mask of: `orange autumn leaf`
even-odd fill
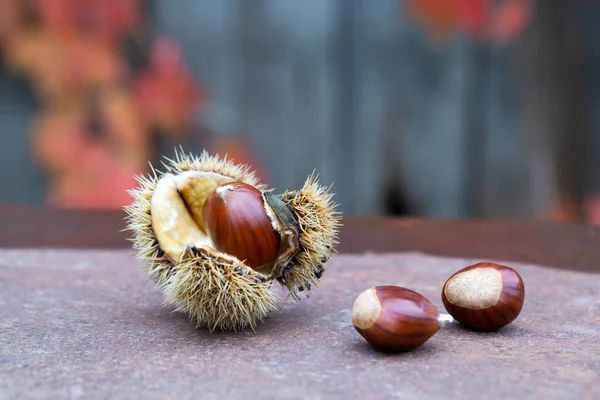
[[[31,143],[33,153],[41,164],[55,173],[59,173],[68,170],[73,166],[82,164],[94,146],[84,129],[82,110],[70,109],[59,112],[48,112],[40,116],[36,121],[32,128]]]
[[[118,82],[120,78],[125,72],[125,67],[118,53],[118,49],[108,42],[101,38],[91,37],[78,37],[72,44],[66,57],[68,57],[68,73],[77,78],[71,78],[73,85],[88,87],[104,86],[114,84]]]
[[[9,65],[17,71],[30,77],[36,91],[44,99],[49,99],[55,97],[72,97],[76,95],[77,85],[80,79],[77,71],[73,71],[70,65],[71,55],[76,38],[71,33],[63,32],[59,33],[40,30],[25,31],[14,38],[8,45],[8,55]]]
[[[121,89],[114,89],[116,90],[105,91],[99,96],[98,105],[99,116],[104,123],[107,143],[119,153],[121,157],[127,158],[138,162],[145,163],[149,153],[151,144],[138,106],[133,95],[129,91]]]
[[[580,216],[580,211],[579,206],[571,197],[563,196],[549,211],[544,217],[545,219],[556,222],[565,222],[565,223],[577,221]]]
[[[54,31],[73,30],[89,32],[93,32],[107,39],[117,39],[119,35],[133,28],[140,21],[141,13],[141,0],[30,0],[33,7],[37,12],[45,28]]]
[[[490,3],[485,0],[462,0],[459,4],[459,18],[460,24],[467,34],[472,37],[485,35],[485,33],[490,11]]]
[[[488,0],[408,0],[407,12],[410,17],[423,25],[433,38],[438,40],[448,36],[454,31],[463,32],[472,38],[490,38],[500,43],[505,44],[519,36],[525,29],[531,17],[532,0],[502,0],[498,1]]]
[[[56,65],[63,62],[63,46],[58,42],[59,46],[54,46],[57,44],[53,37],[46,32],[41,30],[22,30],[17,33],[7,45],[7,60],[10,67],[23,74],[30,75],[33,79],[37,79],[43,72],[44,69],[58,70]]]
[[[132,175],[144,172],[147,158],[143,151],[147,146],[143,137],[139,142],[126,144],[112,143],[91,136],[91,133],[86,130],[88,121],[82,107],[50,113],[39,119],[32,137],[34,153],[42,164],[52,172],[49,190],[49,200],[53,205],[69,207],[121,207],[128,197],[126,191],[132,188],[135,183]],[[136,157],[129,156],[136,153]],[[140,147],[134,148],[137,143]]]
[[[66,31],[56,32],[41,29],[21,32],[13,37],[7,44],[7,60],[12,69],[30,77],[38,94],[49,101],[53,99],[62,100],[66,98],[72,99],[82,94],[89,88],[114,84],[118,82],[125,72],[125,67],[116,47],[98,38],[81,36],[74,31]]]
[[[103,98],[100,102],[99,110],[91,111],[97,115],[90,115],[90,108],[82,104],[78,104],[47,112],[39,117],[33,126],[31,140],[33,152],[42,164],[55,171],[62,171],[78,166],[88,158],[91,151],[100,146],[110,149],[119,157],[127,158],[143,165],[146,161],[149,150],[149,139],[136,115],[135,107],[126,94],[113,94],[109,97]],[[93,118],[99,119],[101,132],[90,132],[90,124],[95,123]]]
[[[99,146],[91,152],[83,163],[61,175],[54,181],[49,194],[49,202],[56,206],[74,208],[121,208],[130,202],[130,197],[126,191],[136,187],[134,175],[143,171],[142,166],[129,164],[118,160],[106,149]]]
[[[437,38],[445,36],[450,33],[452,29],[456,26],[459,16],[456,0],[408,0],[406,10],[409,16],[427,26],[433,37]]]

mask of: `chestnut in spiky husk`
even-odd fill
[[[298,299],[301,291],[308,290],[318,282],[337,243],[340,217],[328,188],[321,186],[314,175],[310,175],[300,190],[289,190],[280,195],[273,195],[255,176],[247,166],[237,165],[228,159],[210,155],[205,151],[199,156],[177,152],[174,160],[167,160],[165,173],[154,170],[150,175],[137,177],[140,186],[130,192],[134,200],[126,209],[129,230],[133,232],[133,246],[146,271],[164,291],[167,303],[175,304],[178,310],[186,313],[200,326],[206,326],[210,329],[236,329],[248,326],[255,327],[256,323],[276,308],[277,295],[271,290],[272,282],[278,282],[289,291],[293,298]]]

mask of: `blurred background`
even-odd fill
[[[600,31],[600,0],[300,0],[0,0],[0,203],[50,205],[58,207],[118,209],[131,202],[126,190],[136,185],[132,175],[144,172],[181,145],[188,151],[227,154],[237,162],[252,164],[262,178],[279,192],[300,186],[315,168],[324,184],[332,184],[342,213],[354,216],[402,215],[457,218],[476,217],[534,219],[600,223]]]

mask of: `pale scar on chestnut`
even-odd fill
[[[471,309],[486,309],[498,303],[501,295],[503,286],[501,273],[493,268],[479,268],[460,273],[448,280],[444,292],[449,302],[458,306]]]
[[[352,312],[352,320],[354,325],[362,329],[368,329],[375,323],[381,311],[381,304],[374,288],[370,288],[359,295],[355,302],[355,305]]]

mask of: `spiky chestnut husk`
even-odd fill
[[[276,281],[289,290],[293,298],[298,299],[300,291],[309,290],[321,277],[338,241],[337,237],[340,220],[328,188],[322,187],[313,173],[302,188],[276,196],[267,191],[266,185],[260,183],[248,166],[234,164],[230,159],[209,155],[206,151],[197,156],[179,151],[174,160],[167,159],[164,173],[152,168],[151,174],[137,177],[140,186],[130,192],[134,202],[125,209],[127,213],[128,229],[133,232],[133,247],[145,270],[165,292],[165,303],[172,304],[195,320],[198,326],[206,326],[210,329],[236,330],[248,326],[253,327],[270,312],[276,309],[277,297],[271,290],[272,281]],[[235,181],[250,185],[263,192],[265,204],[270,205],[274,222],[288,245],[282,248],[280,257],[267,274],[257,272],[233,256],[218,251],[193,235],[178,241],[164,238],[171,231],[153,227],[162,216],[152,214],[160,214],[153,198],[157,192],[172,193],[187,198],[186,210],[201,209],[203,201],[217,183],[211,182],[194,186],[184,179],[195,174],[206,174],[218,177],[218,182]],[[189,215],[177,216],[185,219],[185,224],[193,224],[201,233],[203,222],[191,211]],[[169,188],[169,184],[176,187],[181,181],[185,187]],[[170,214],[172,206],[164,211]],[[159,239],[162,234],[162,247]]]
[[[287,191],[281,196],[283,201],[292,209],[300,230],[299,241],[299,250],[295,257],[289,261],[289,267],[281,272],[277,279],[282,285],[286,287],[294,297],[298,298],[298,291],[310,290],[312,285],[316,285],[326,269],[326,262],[331,258],[335,246],[338,242],[338,229],[340,225],[340,215],[334,211],[333,195],[329,192],[330,188],[321,186],[313,173],[306,181],[302,188],[298,190]]]

